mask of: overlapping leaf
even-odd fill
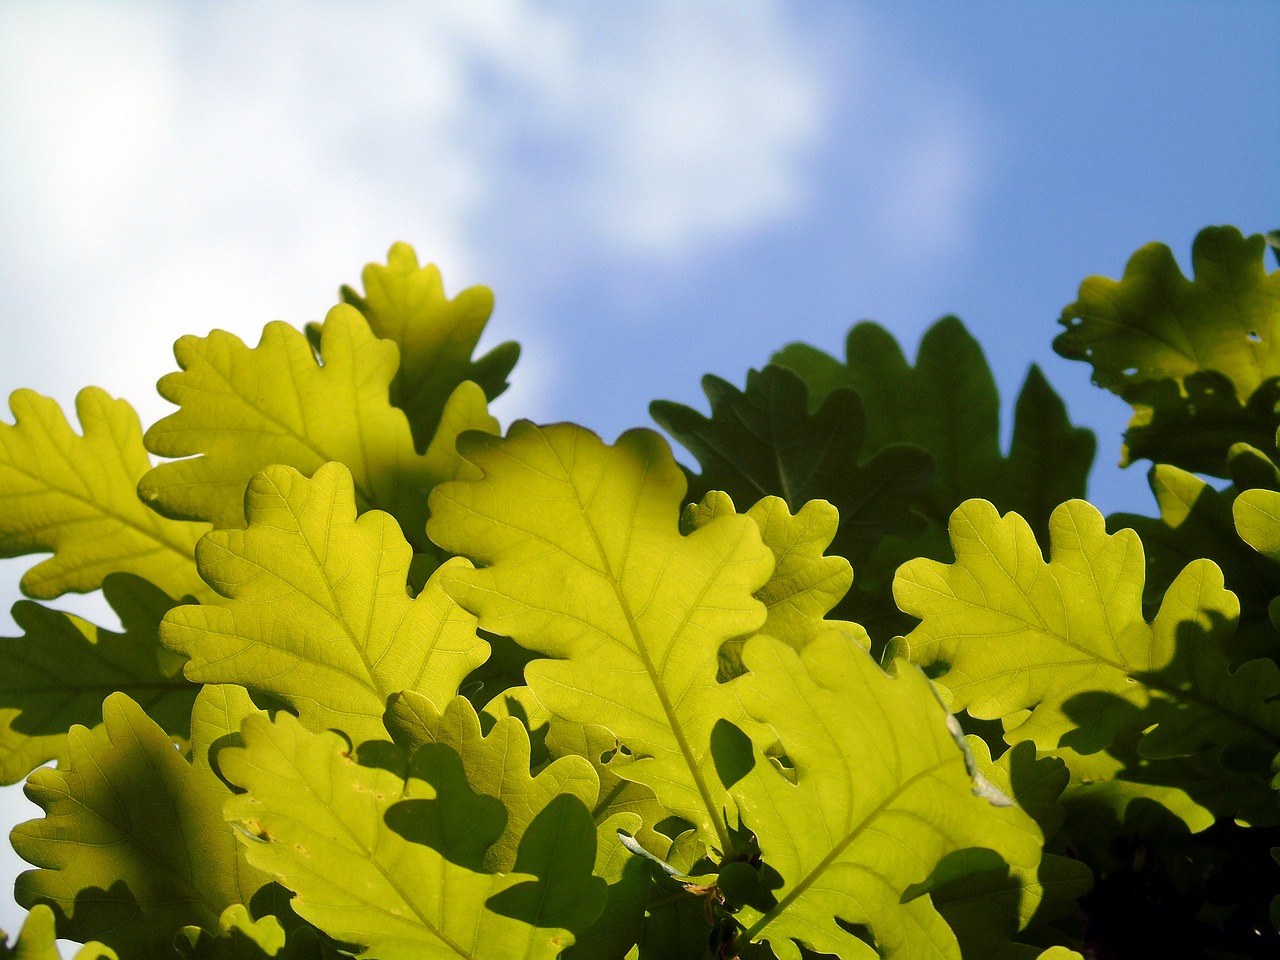
[[[449,705],[442,716],[425,698],[410,692],[393,696],[386,723],[399,744],[409,749],[443,746],[458,753],[468,781],[487,797],[498,799],[509,813],[500,835],[479,862],[488,870],[511,870],[519,837],[545,805],[558,793],[571,793],[589,806],[597,831],[595,874],[609,883],[605,909],[596,922],[582,934],[567,957],[614,960],[643,939],[654,924],[645,922],[650,910],[659,913],[658,928],[682,907],[669,888],[656,888],[646,860],[634,857],[618,838],[619,828],[640,839],[651,849],[667,855],[662,836],[646,825],[662,821],[669,815],[646,786],[623,779],[603,756],[617,751],[617,740],[604,728],[554,722],[546,733],[547,745],[555,759],[542,765],[537,777],[530,777],[529,733],[515,716],[499,717],[488,735],[481,739],[479,717],[461,697]],[[441,830],[442,838],[429,844],[444,852],[448,827],[460,836],[474,833],[479,798],[460,798],[455,818]],[[703,919],[702,903],[694,901],[697,919]],[[677,949],[660,955],[665,959],[681,955]]]
[[[1127,399],[1136,409],[1126,437],[1124,464],[1142,456],[1195,471],[1224,475],[1226,450],[1243,439],[1257,446],[1280,425],[1274,379],[1280,372],[1280,271],[1268,273],[1262,258],[1267,243],[1262,235],[1245,237],[1234,227],[1209,227],[1199,233],[1192,247],[1193,280],[1184,277],[1167,245],[1154,243],[1142,247],[1130,259],[1120,281],[1094,275],[1082,283],[1077,300],[1065,308],[1060,321],[1066,329],[1054,340],[1055,351],[1068,358],[1087,361],[1094,367],[1093,381]]]
[[[207,525],[169,520],[148,509],[136,494],[139,480],[150,468],[138,418],[127,402],[113,399],[101,389],[89,387],[77,394],[76,407],[83,434],[76,434],[55,401],[25,389],[13,392],[10,402],[15,424],[0,424],[0,557],[50,552],[54,554],[26,571],[20,583],[25,594],[36,599],[51,599],[70,591],[85,592],[97,589],[110,572],[128,572],[148,579],[173,597],[209,595],[193,564],[194,546]]]
[[[519,841],[535,818],[559,795],[574,795],[587,810],[595,805],[600,785],[590,763],[582,756],[562,756],[542,768],[535,777],[530,771],[530,746],[528,733],[519,721],[511,716],[498,721],[487,735],[482,735],[478,714],[465,698],[455,698],[441,711],[424,698],[408,690],[397,698],[396,711],[403,718],[407,700],[414,700],[412,714],[416,727],[414,768],[418,776],[435,783],[435,778],[427,773],[431,764],[451,763],[452,754],[460,760],[466,781],[481,793],[500,802],[505,811],[505,821],[500,834],[487,849],[480,863],[487,872],[511,872],[516,861]]]
[[[390,385],[391,402],[407,414],[416,444],[424,450],[435,434],[447,399],[459,383],[469,380],[479,385],[491,401],[508,387],[506,380],[519,357],[519,345],[509,340],[474,361],[472,355],[493,309],[493,293],[486,287],[470,287],[451,299],[445,296],[440,272],[433,263],[420,267],[413,248],[398,242],[390,248],[386,265],[370,263],[363,269],[364,296],[344,285],[340,296],[363,314],[376,336],[395,342],[400,352],[400,366]]]
[[[108,575],[103,585],[104,596],[120,616],[124,632],[114,633],[80,618],[24,600],[13,607],[13,619],[24,632],[22,637],[0,639],[0,783],[15,783],[40,764],[52,759],[64,760],[68,731],[76,724],[97,728],[101,721],[103,699],[116,690],[128,693],[171,737],[182,741],[189,735],[191,710],[198,688],[182,677],[182,661],[159,644],[158,623],[175,602],[146,581],[126,574]]]
[[[1232,509],[1240,490],[1234,485],[1220,492],[1199,478],[1176,467],[1160,464],[1151,469],[1150,484],[1161,512],[1158,519],[1125,513],[1108,516],[1107,525],[1111,532],[1128,526],[1140,533],[1147,561],[1144,606],[1154,612],[1170,585],[1185,566],[1198,558],[1210,558],[1222,569],[1226,586],[1240,599],[1240,622],[1226,649],[1233,666],[1258,656],[1280,656],[1280,640],[1266,615],[1269,601],[1280,593],[1280,565],[1250,549],[1237,532]]]
[[[1119,465],[1126,466],[1143,459],[1175,465],[1187,470],[1221,477],[1229,476],[1230,447],[1241,442],[1257,447],[1267,447],[1280,420],[1280,379],[1272,378],[1262,382],[1244,402],[1237,399],[1232,382],[1219,371],[1207,370],[1188,374],[1182,381],[1164,380],[1136,383],[1126,387],[1122,395],[1135,409],[1125,432]]]
[[[915,622],[901,613],[891,597],[893,573],[900,564],[919,556],[950,559],[945,529],[950,512],[967,498],[982,497],[1028,518],[1042,543],[1047,542],[1048,515],[1059,502],[1083,495],[1096,444],[1090,431],[1071,425],[1063,404],[1034,364],[1017,399],[1012,444],[1006,457],[1000,450],[1000,405],[996,386],[982,349],[957,318],[947,317],[934,324],[922,339],[914,367],[909,365],[893,335],[874,323],[859,323],[849,331],[843,362],[804,344],[792,344],[775,354],[772,362],[797,372],[808,389],[811,409],[841,387],[856,391],[866,411],[866,450],[871,451],[902,443],[920,446],[932,456],[935,468],[927,488],[913,506],[931,521],[927,531],[911,539],[888,538],[865,562],[855,565],[858,580],[838,613],[867,627],[877,651],[894,636],[909,631]]]
[[[1094,883],[1090,868],[1080,861],[1046,852],[1033,870],[1002,863],[992,870],[963,875],[935,890],[931,898],[959,939],[965,956],[1004,960],[1038,956],[1039,949],[1022,943],[1018,933],[1031,925],[1043,926],[1078,912],[1077,898],[1087,894]],[[1013,800],[1038,823],[1048,844],[1061,829],[1066,813],[1058,801],[1071,776],[1066,766],[1058,757],[1037,757],[1034,745],[1026,741],[1004,752],[998,760],[992,760],[986,743],[972,735],[965,739],[976,769],[984,779]]]
[[[901,644],[910,659],[933,670],[955,709],[967,709],[974,717],[1003,719],[1009,741],[1030,740],[1046,751],[1062,746],[1087,754],[1107,749],[1124,730],[1143,731],[1138,752],[1150,760],[1206,754],[1256,780],[1256,752],[1280,749],[1280,672],[1272,661],[1252,661],[1232,673],[1222,647],[1238,616],[1237,599],[1223,587],[1221,570],[1209,561],[1192,562],[1175,580],[1151,624],[1142,614],[1143,557],[1140,542],[1131,530],[1107,534],[1097,510],[1078,500],[1060,506],[1051,517],[1052,559],[1046,563],[1027,524],[1014,513],[1001,517],[990,503],[970,500],[954,513],[950,529],[957,562],[947,565],[920,558],[899,569],[894,591],[902,608],[923,621]]]
[[[690,892],[667,868],[675,868],[682,877],[694,872],[694,863],[707,855],[705,845],[695,839],[695,832],[679,833],[674,840],[653,827],[660,824],[671,833],[682,829],[649,787],[628,778],[635,758],[619,749],[619,741],[605,728],[551,720],[545,741],[552,756],[585,756],[596,772],[601,787],[592,814],[597,826],[597,858],[594,872],[609,883],[606,910],[566,955],[566,960],[613,960],[624,955],[644,960],[706,960],[707,921],[705,898]],[[647,855],[632,853],[636,843]],[[655,857],[666,865],[660,868]]]
[[[893,445],[862,458],[868,427],[860,398],[850,390],[835,390],[826,395],[816,413],[808,411],[804,384],[792,371],[771,364],[762,371],[749,371],[745,392],[709,374],[702,382],[713,411],[710,418],[675,402],[655,401],[650,406],[652,417],[698,458],[704,472],[692,478],[691,498],[697,500],[711,490],[723,490],[739,503],[751,504],[765,496],[780,496],[791,510],[798,510],[809,500],[826,499],[838,509],[840,522],[834,550],[857,565],[886,535],[911,536],[923,531],[924,520],[909,508],[930,479],[930,461],[920,450]]]
[[[0,958],[7,960],[61,960],[56,943],[55,917],[51,909],[44,905],[38,905],[28,914],[16,943],[10,948],[3,942],[4,938],[0,933]],[[74,960],[118,960],[117,954],[104,944],[95,941],[86,944],[75,953]]]
[[[729,685],[716,684],[716,654],[723,641],[757,630],[765,619],[765,607],[751,596],[768,580],[774,561],[753,520],[737,515],[720,517],[685,538],[678,529],[686,482],[663,439],[648,431],[629,431],[610,447],[585,429],[564,423],[542,428],[520,421],[504,440],[473,433],[460,438],[460,452],[484,472],[484,479],[443,484],[432,493],[430,534],[444,549],[478,560],[480,569],[452,566],[438,574],[449,594],[479,617],[480,625],[546,656],[525,668],[526,682],[550,712],[570,722],[606,726],[637,758],[628,775],[652,786],[670,810],[695,824],[703,837],[723,850],[731,846],[722,817],[723,800],[709,751],[710,731],[718,718],[743,715]]]
[[[322,466],[311,481],[287,466],[270,467],[252,479],[246,496],[247,530],[214,531],[201,542],[197,558],[205,577],[231,603],[180,607],[171,612],[160,627],[164,644],[190,658],[185,674],[197,682],[241,684],[285,699],[309,725],[342,729],[357,742],[387,736],[381,721],[391,693],[414,689],[441,707],[454,696],[462,678],[485,658],[486,644],[475,635],[475,618],[448,600],[435,577],[415,599],[408,594],[407,581],[412,552],[393,519],[379,510],[358,516],[350,472],[341,463]]]
[[[947,317],[934,324],[922,339],[914,368],[908,364],[896,340],[878,324],[858,323],[848,334],[844,364],[809,346],[794,344],[777,353],[772,361],[797,372],[808,387],[811,405],[819,404],[835,390],[845,386],[857,392],[866,411],[866,448],[872,451],[899,443],[915,444],[927,450],[936,462],[933,478],[919,506],[941,530],[952,510],[965,500],[979,496],[1026,517],[1041,538],[1047,531],[1049,513],[1062,501],[1083,495],[1095,448],[1092,432],[1069,423],[1063,403],[1033,364],[1017,400],[1012,443],[1007,457],[1000,453],[998,391],[981,348],[956,317]]]
[[[1094,368],[1095,383],[1117,392],[1136,382],[1166,379],[1178,381],[1199,370],[1217,370],[1228,376],[1242,402],[1265,380],[1280,374],[1280,357],[1273,357],[1274,347],[1280,337],[1280,274],[1268,273],[1262,260],[1266,241],[1262,234],[1246,237],[1233,227],[1209,227],[1199,233],[1192,246],[1193,280],[1184,277],[1170,249],[1162,243],[1147,244],[1132,256],[1120,281],[1096,275],[1082,282],[1079,299],[1065,309],[1061,323],[1067,328],[1055,341],[1055,350],[1073,359],[1088,359]]]
[[[849,960],[859,957],[910,958],[961,957],[954,934],[925,895],[936,882],[1000,862],[994,850],[1016,869],[1034,871],[1040,857],[1041,833],[1033,821],[1006,798],[995,803],[982,796],[928,681],[919,671],[905,665],[896,677],[887,676],[852,638],[833,630],[818,636],[800,653],[769,637],[752,638],[743,652],[749,672],[738,682],[754,716],[774,730],[792,769],[774,763],[757,748],[750,769],[739,770],[731,790],[743,822],[757,837],[764,867],[735,862],[721,871],[721,888],[746,892],[738,918],[743,925],[742,941],[766,940],[781,960],[799,960],[796,943]],[[848,930],[863,927],[874,947]]]
[[[1273,575],[1267,578],[1268,591],[1273,595],[1269,606],[1270,618],[1276,629],[1280,629],[1280,599],[1274,595],[1280,593],[1280,576],[1275,573],[1280,562],[1280,492],[1262,487],[1244,490],[1232,503],[1232,518],[1239,537],[1250,547],[1269,562],[1266,572]],[[1276,657],[1273,638],[1270,654]]]
[[[382,766],[360,766],[337,734],[311,734],[291,715],[280,713],[272,723],[263,716],[248,717],[241,729],[245,747],[223,751],[220,764],[228,778],[249,792],[228,802],[226,816],[244,829],[249,861],[277,876],[295,893],[294,908],[301,916],[340,941],[359,945],[359,956],[384,960],[441,958],[486,960],[556,958],[595,917],[603,905],[604,883],[591,876],[595,830],[584,804],[570,795],[558,795],[533,818],[520,841],[511,873],[482,872],[485,847],[501,835],[505,808],[477,804],[456,753],[450,764],[438,752],[416,753],[405,774]],[[441,817],[460,817],[469,804],[474,826],[470,831],[441,832]],[[415,839],[448,841],[447,853]]]
[[[834,625],[824,618],[846,594],[853,582],[853,572],[848,560],[841,556],[828,556],[824,553],[832,544],[839,522],[837,511],[831,504],[820,500],[810,500],[792,515],[782,498],[765,496],[743,513],[757,524],[763,541],[775,557],[775,567],[770,579],[755,595],[766,606],[766,620],[760,631],[800,649],[819,630]],[[699,503],[686,508],[683,517],[685,527],[696,530],[718,517],[736,513],[732,499],[723,492],[711,491]]]
[[[821,500],[809,501],[793,515],[780,497],[764,497],[744,513],[759,525],[762,539],[776,559],[773,574],[755,596],[766,605],[767,619],[759,631],[801,649],[818,631],[848,623],[824,618],[846,596],[853,581],[853,570],[845,557],[824,555],[837,532],[839,518],[833,505]],[[698,503],[687,506],[681,520],[685,529],[694,530],[719,516],[735,514],[734,504],[727,494],[713,490]],[[720,649],[718,677],[722,682],[742,674],[741,649],[747,636],[726,642]]]
[[[21,874],[16,885],[17,900],[25,906],[48,902],[59,912],[59,936],[84,941],[96,936],[125,959],[149,960],[168,950],[176,931],[187,923],[217,932],[221,913],[231,904],[246,903],[267,878],[241,862],[233,834],[222,819],[221,806],[229,792],[202,759],[210,744],[193,741],[194,765],[185,761],[162,729],[125,695],[116,693],[103,702],[103,729],[75,727],[68,738],[66,767],[37,770],[28,781],[27,794],[46,811],[46,818],[19,825],[10,836],[17,853],[40,869]],[[207,703],[217,695],[212,691],[200,695]]]
[[[1280,492],[1262,489],[1256,489],[1245,492],[1238,497],[1233,505],[1233,515],[1237,529],[1241,537],[1249,546],[1270,560],[1280,562]]]
[[[410,542],[425,544],[426,494],[436,483],[454,476],[452,437],[443,437],[434,455],[418,455],[405,413],[391,404],[388,391],[398,368],[398,350],[392,342],[377,338],[357,309],[341,304],[329,312],[321,331],[322,366],[302,333],[281,322],[268,323],[258,347],[251,349],[230,333],[215,331],[206,338],[182,337],[174,347],[181,371],[162,377],[157,389],[181,409],[151,426],[145,438],[148,449],[162,456],[190,458],[160,465],[144,476],[138,489],[147,500],[170,515],[207,519],[220,529],[244,526],[243,499],[249,478],[270,464],[287,464],[310,476],[323,462],[340,461],[352,471],[359,509],[380,508],[395,515]],[[488,416],[480,388],[463,384],[452,392],[439,419],[454,433],[466,429],[497,430],[497,422]]]
[[[324,958],[315,930],[308,926],[300,926],[287,934],[275,916],[267,915],[255,921],[243,905],[236,904],[227,908],[220,918],[221,929],[215,935],[194,926],[184,927],[175,939],[176,956],[184,960],[316,960]]]

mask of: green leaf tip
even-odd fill
[[[288,466],[271,466],[251,479],[245,498],[248,528],[212,532],[200,544],[197,557],[205,578],[230,602],[217,605],[189,605],[172,610],[160,628],[165,645],[190,658],[185,675],[198,682],[238,684],[278,696],[294,706],[308,724],[344,730],[356,743],[387,736],[381,721],[392,693],[415,689],[442,706],[454,696],[462,679],[485,659],[488,645],[476,635],[474,618],[444,596],[439,578],[463,561],[447,563],[414,598],[407,587],[412,551],[392,516],[377,510],[358,515],[351,472],[340,463],[321,466],[310,480]]]
[[[7,948],[0,934],[0,955],[9,960],[62,960],[56,942],[57,937],[55,915],[47,905],[38,904],[31,909],[24,922],[20,934],[12,948]],[[75,954],[73,960],[119,960],[118,953],[96,940],[83,945]]]
[[[195,544],[207,525],[166,519],[148,508],[138,497],[137,483],[151,467],[136,414],[126,401],[114,399],[98,388],[87,387],[76,396],[76,412],[84,434],[76,434],[55,401],[29,390],[17,390],[9,398],[15,424],[0,423],[0,556],[9,557],[46,552],[54,554],[29,569],[20,580],[23,593],[36,599],[53,599],[67,592],[85,592],[97,589],[110,572],[128,572],[148,579],[172,596],[209,596],[191,561]]]
[[[493,310],[493,293],[485,286],[469,287],[450,300],[445,294],[439,269],[433,263],[421,267],[413,247],[398,242],[389,249],[386,265],[370,263],[363,269],[364,296],[345,286],[340,290],[343,301],[357,307],[377,336],[394,342],[400,350],[400,366],[390,386],[391,402],[407,414],[418,449],[425,449],[435,433],[448,398],[459,382],[477,382],[490,402],[506,390],[509,375],[519,356],[520,348],[515,342],[506,341],[476,360],[471,357]]]
[[[760,631],[801,647],[816,631],[831,625],[824,618],[847,593],[855,578],[852,566],[844,556],[828,553],[836,536],[839,519],[836,508],[824,500],[809,500],[793,514],[780,497],[764,497],[743,513],[759,526],[762,540],[774,555],[775,567],[770,579],[756,595],[767,608],[767,618]],[[728,495],[713,490],[698,504],[687,507],[682,518],[686,526],[695,529],[722,515],[736,513],[734,506]]]
[[[321,332],[322,365],[303,333],[279,321],[267,324],[257,347],[250,348],[232,334],[215,330],[206,338],[182,337],[174,347],[181,371],[164,376],[159,383],[160,393],[181,408],[153,425],[145,434],[147,448],[160,456],[187,458],[159,465],[144,476],[138,487],[143,497],[168,515],[206,519],[219,528],[244,527],[244,495],[249,478],[269,465],[284,464],[310,475],[326,462],[343,462],[351,471],[360,510],[379,508],[396,515],[408,540],[425,548],[426,494],[435,483],[452,478],[456,467],[451,434],[438,449],[419,456],[406,413],[392,405],[388,390],[400,364],[396,344],[376,337],[361,313],[345,303],[330,310]],[[481,389],[467,382],[454,383],[436,419],[455,433],[466,429],[497,430],[497,422],[487,414]]]

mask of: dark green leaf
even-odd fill
[[[703,468],[702,475],[691,477],[690,500],[699,500],[710,490],[723,490],[736,502],[748,506],[769,495],[781,497],[793,513],[811,499],[826,499],[838,508],[840,524],[832,549],[856,565],[887,535],[912,536],[924,530],[924,520],[910,510],[911,503],[929,480],[929,459],[919,450],[896,445],[861,460],[866,438],[865,416],[857,394],[848,390],[834,390],[815,413],[808,412],[804,383],[793,372],[772,364],[760,372],[749,371],[744,393],[710,374],[702,382],[713,412],[709,419],[691,408],[668,401],[654,401],[650,408],[652,417],[693,453]]]

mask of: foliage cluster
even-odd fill
[[[1055,347],[1133,405],[1123,459],[1150,461],[1159,517],[1104,516],[1082,499],[1096,445],[1033,366],[1020,392],[1009,452],[999,444],[999,399],[981,348],[954,317],[929,330],[912,365],[882,327],[855,325],[843,360],[792,343],[740,387],[707,376],[708,414],[659,400],[652,416],[699,461],[681,468],[659,433],[637,428],[608,444],[580,425],[514,423],[504,437],[486,405],[505,388],[519,349],[511,343],[474,358],[493,300],[483,288],[446,298],[438,271],[398,243],[323,320],[302,330],[271,322],[253,348],[226,332],[181,339],[158,391],[178,408],[144,432],[129,405],[90,387],[77,396],[78,434],[54,402],[24,389],[12,394],[13,425],[0,424],[0,555],[44,555],[23,575],[17,637],[0,640],[0,778],[20,782],[46,815],[13,829],[13,848],[33,866],[15,885],[29,920],[3,956],[53,960],[55,936],[84,942],[76,957],[314,960],[318,958],[860,958],[1260,957],[1280,952],[1278,758],[1280,744],[1280,273],[1265,269],[1265,238],[1212,227],[1195,239],[1191,280],[1158,243],[1137,251],[1120,281],[1089,277],[1065,312]],[[38,603],[99,588],[121,620],[117,631]]]

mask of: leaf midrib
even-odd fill
[[[160,520],[160,530],[138,518],[115,512],[112,505],[92,498],[86,494],[59,486],[42,474],[35,473],[8,460],[4,466],[44,487],[44,496],[60,496],[90,508],[97,517],[78,517],[28,528],[31,534],[37,535],[47,530],[62,530],[88,522],[106,520],[113,521],[140,536],[155,543],[162,549],[176,554],[188,563],[194,563],[191,545],[183,545],[167,536],[163,531],[167,519],[155,513],[139,498],[137,502],[145,517],[153,523]],[[66,452],[58,448],[59,453],[77,478],[85,480],[66,459]],[[14,492],[0,495],[0,500],[15,497],[28,497],[29,493]],[[56,551],[64,545],[55,542],[49,545]],[[168,521],[181,525],[184,521]]]
[[[716,815],[716,806],[689,743],[685,737],[674,707],[659,680],[659,675],[646,647],[646,639],[639,628],[618,576],[613,573],[608,557],[572,472],[556,450],[548,445],[549,449],[568,481],[585,521],[584,526],[588,532],[600,562],[601,573],[611,588],[622,612],[637,654],[646,672],[683,759],[711,821],[715,826],[722,851],[727,855],[733,848],[732,840]],[[646,480],[642,480],[636,488],[637,497]],[[707,588],[705,584],[702,589],[704,595]]]
[[[932,776],[937,771],[957,762],[957,758],[945,758],[919,771],[901,783],[883,799],[840,841],[798,882],[786,896],[741,935],[747,942],[751,942],[768,926],[786,911],[788,907],[806,892],[878,818],[921,779]]]

